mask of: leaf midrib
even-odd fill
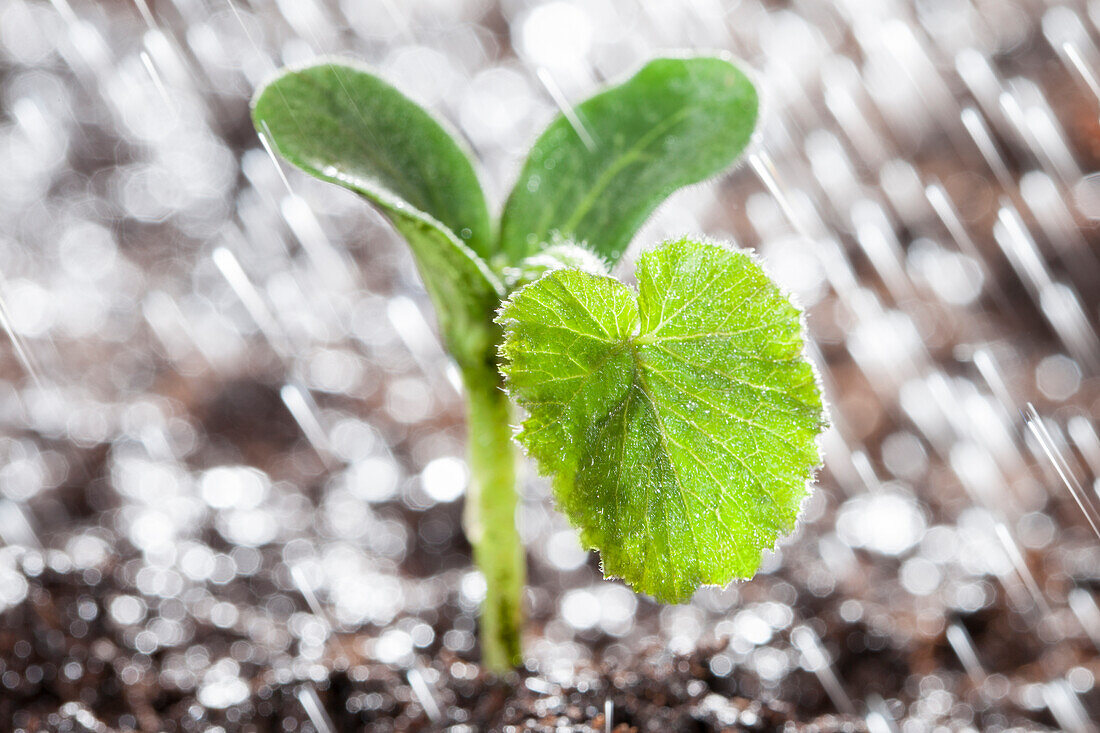
[[[570,218],[561,228],[563,232],[571,232],[589,211],[617,174],[631,164],[651,142],[693,111],[690,107],[681,107],[673,114],[657,123],[644,135],[612,161],[604,170],[583,199],[579,202]]]
[[[637,387],[647,401],[654,415],[661,449],[669,466],[678,491],[677,495],[684,512],[685,522],[692,540],[692,555],[694,562],[695,573],[698,574],[700,563],[698,540],[684,493],[684,484],[668,446],[668,438],[664,423],[650,387],[644,375],[640,352],[636,345],[632,345],[632,352],[634,371],[632,388]],[[666,533],[669,526],[667,506],[666,502],[665,516]],[[648,511],[643,510],[646,517],[648,529]]]

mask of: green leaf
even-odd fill
[[[589,140],[584,140],[566,117],[558,117],[536,142],[505,207],[501,224],[501,249],[509,265],[538,250],[554,231],[577,241],[584,241],[612,263],[623,254],[630,240],[656,207],[677,189],[721,173],[739,156],[750,139],[757,120],[758,102],[755,87],[739,69],[725,59],[710,57],[653,60],[627,81],[577,105],[575,112]]]
[[[253,117],[259,133],[266,124],[277,150],[291,162],[315,176],[345,186],[369,198],[385,210],[409,206],[441,223],[482,258],[490,255],[491,228],[487,206],[476,173],[466,153],[434,117],[387,82],[366,71],[349,65],[327,62],[285,72],[259,90],[253,102]]]
[[[735,577],[750,578],[759,566],[762,552],[793,527],[819,457],[816,437],[826,422],[813,366],[804,358],[799,313],[749,255],[683,239],[642,255],[637,265],[638,294],[612,278],[574,270],[557,270],[517,292],[504,306],[497,320],[505,327],[504,371],[510,393],[529,415],[517,437],[537,461],[541,471],[554,477],[555,496],[588,547],[600,549],[605,574],[622,577],[638,590],[667,601],[685,600],[701,584],[723,584]]]
[[[346,187],[373,202],[409,242],[427,291],[433,300],[444,336],[459,363],[483,362],[494,337],[488,318],[498,303],[503,289],[482,258],[490,254],[491,230],[484,196],[468,157],[444,128],[426,111],[383,80],[361,69],[332,62],[284,72],[260,90],[253,101],[253,119],[259,134],[268,135],[275,150],[293,164],[316,177]]]

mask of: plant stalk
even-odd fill
[[[525,583],[525,564],[524,549],[516,524],[518,456],[511,429],[512,407],[495,366],[489,363],[483,368],[465,369],[464,378],[467,393],[468,433],[471,478],[464,511],[465,532],[473,547],[475,561],[485,579],[486,589],[480,620],[480,636],[483,664],[489,672],[505,673],[521,663],[522,600]]]

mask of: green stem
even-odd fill
[[[517,488],[516,483],[517,453],[512,437],[510,400],[504,392],[501,379],[493,365],[483,368],[465,370],[464,377],[467,393],[468,417],[468,442],[470,455],[471,479],[466,501],[464,521],[466,534],[473,547],[475,560],[484,577],[487,588],[481,614],[480,631],[483,663],[490,672],[504,673],[521,663],[522,598],[525,581],[524,549],[516,525]]]

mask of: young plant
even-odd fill
[[[577,105],[573,123],[559,116],[536,141],[495,227],[470,159],[441,123],[386,82],[359,67],[327,62],[284,72],[259,91],[252,104],[255,125],[281,155],[304,171],[357,192],[375,205],[407,240],[436,313],[443,340],[461,370],[467,397],[471,483],[466,500],[465,528],[487,585],[481,620],[482,655],[487,668],[500,672],[520,662],[521,603],[526,561],[516,526],[516,437],[553,481],[554,496],[587,547],[600,550],[604,572],[666,602],[684,601],[700,584],[723,584],[755,574],[763,551],[792,529],[819,458],[816,438],[826,419],[814,371],[803,355],[800,314],[748,254],[690,238],[669,242],[641,256],[637,264],[637,292],[607,274],[648,216],[675,190],[721,173],[739,157],[754,131],[758,105],[755,88],[738,68],[723,58],[697,57],[652,60],[631,78]],[[514,402],[527,412],[521,431],[513,435]]]

